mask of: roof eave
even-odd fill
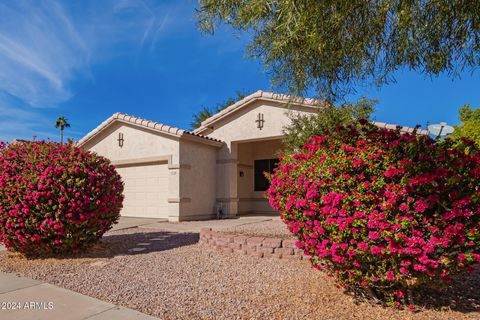
[[[207,138],[201,137],[194,134],[190,133],[187,131],[185,131],[181,138],[189,141],[196,142],[208,145],[215,147],[219,147],[223,146],[224,142],[219,140],[214,140]]]

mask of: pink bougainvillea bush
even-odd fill
[[[480,262],[480,157],[478,152],[467,153],[452,147],[449,141],[439,143],[428,137],[379,129],[363,122],[360,132],[348,127],[338,128],[333,134],[311,138],[298,154],[283,157],[278,168],[271,177],[271,186],[267,192],[271,206],[279,210],[290,231],[298,237],[297,246],[310,256],[313,267],[324,270],[335,277],[340,285],[355,292],[367,292],[397,306],[407,303],[407,294],[411,288],[421,285],[435,286],[450,281],[452,275],[468,270],[472,265]]]
[[[62,145],[51,142],[19,142],[0,148],[0,239],[10,251],[17,251],[29,256],[49,255],[80,252],[92,245],[117,222],[123,199],[123,186],[121,178],[108,160],[93,153],[79,149],[70,144]]]

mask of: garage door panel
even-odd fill
[[[159,194],[151,193],[147,193],[147,201],[149,201],[149,202],[153,200],[154,201],[158,196],[159,198]]]
[[[146,198],[145,192],[141,191],[136,193],[135,196],[136,197],[135,200],[137,200],[137,203],[142,203],[140,202],[146,200]]]
[[[168,218],[168,166],[165,164],[157,164],[153,165],[140,165],[117,168],[118,173],[121,175],[125,185],[124,190],[125,199],[121,215],[125,216],[144,217]]]

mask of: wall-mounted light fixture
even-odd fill
[[[262,113],[258,113],[257,118],[255,121],[257,124],[257,128],[261,130],[264,126],[265,121],[264,118],[264,114]]]
[[[117,139],[119,146],[120,147],[122,148],[124,144],[124,140],[123,133],[119,133],[118,135],[118,139]]]

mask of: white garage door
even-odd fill
[[[160,218],[168,218],[168,164],[154,164],[150,165],[139,165],[120,167],[115,168],[124,180],[124,193],[125,197],[121,214],[122,216]]]

